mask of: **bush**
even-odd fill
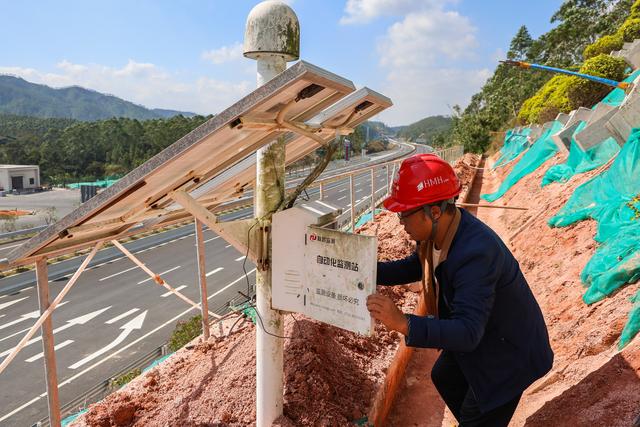
[[[630,18],[625,21],[619,29],[617,33],[621,35],[625,43],[626,42],[631,42],[636,39],[640,37],[640,18]]]
[[[176,351],[197,337],[202,333],[202,315],[197,315],[186,321],[181,321],[177,322],[176,327],[173,332],[169,341],[169,349],[172,351]]]
[[[141,374],[141,369],[137,368],[124,374],[109,381],[109,386],[112,388],[119,388],[123,386]]]
[[[570,102],[571,109],[575,109],[579,107],[585,107],[589,108],[598,102],[612,90],[612,88],[603,84],[594,82],[584,79],[577,79],[577,81],[569,87],[567,95]],[[601,54],[584,62],[579,71],[585,74],[602,77],[618,81],[624,80],[625,75],[625,70],[629,65],[621,58],[615,58],[605,54]]]
[[[630,18],[640,18],[640,0],[636,0],[631,7],[631,13]]]
[[[558,112],[568,112],[572,110],[567,96],[568,88],[571,84],[575,84],[575,77],[564,75],[557,75],[547,82],[535,95],[524,102],[518,114],[518,118],[526,123],[543,123],[542,119],[546,119],[555,110],[554,118]],[[540,114],[545,109],[545,113],[541,119]]]
[[[600,54],[609,54],[613,51],[621,49],[624,43],[624,41],[621,33],[617,33],[612,35],[607,35],[600,38],[595,42],[587,46],[584,51],[583,56],[585,60],[592,58]]]

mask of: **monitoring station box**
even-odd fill
[[[274,309],[301,313],[311,318],[361,334],[370,335],[373,330],[373,322],[366,307],[366,297],[375,292],[377,260],[377,237],[347,233],[331,229],[331,224],[335,222],[337,211],[325,213],[329,205],[323,204],[324,209],[309,204],[276,213],[272,220],[273,266],[272,293],[272,305]]]

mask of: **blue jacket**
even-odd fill
[[[514,398],[552,368],[553,354],[541,310],[513,255],[495,232],[468,212],[461,208],[461,219],[445,260],[434,271],[440,287],[440,297],[438,303],[439,318],[409,315],[409,333],[405,339],[408,346],[443,349],[453,354],[478,401],[480,409],[485,412],[500,406]],[[417,251],[405,259],[378,263],[377,282],[381,285],[398,285],[420,281],[424,272]]]

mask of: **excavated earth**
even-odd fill
[[[630,299],[638,285],[628,285],[599,303],[587,306],[580,300],[584,290],[578,275],[595,250],[595,222],[585,221],[566,228],[550,229],[545,222],[560,209],[575,188],[600,170],[580,175],[564,184],[552,184],[541,190],[539,184],[543,174],[551,165],[565,161],[559,154],[518,183],[501,199],[493,204],[528,207],[528,211],[476,208],[468,209],[495,229],[514,252],[544,313],[555,355],[553,370],[527,390],[512,421],[512,426],[628,426],[640,413],[640,340],[637,336],[621,353],[617,349],[617,342],[631,305]],[[91,408],[72,425],[79,426],[235,426],[255,425],[255,326],[244,318],[230,317],[207,343],[199,339]],[[384,381],[386,371],[401,338],[378,325],[374,337],[364,337],[296,315],[285,315],[284,414],[274,425],[283,426],[346,426],[366,416],[375,393]],[[388,422],[391,426],[453,426],[455,422],[430,382],[429,372],[438,354],[437,350],[421,349],[414,353]],[[478,156],[468,154],[454,166],[463,181],[463,201],[477,203],[479,193],[494,192],[511,167],[488,171],[493,159],[480,163]],[[393,214],[384,212],[358,232],[377,235],[379,240],[378,256],[380,260],[397,259],[410,254],[415,248]],[[419,285],[408,288],[378,288],[393,298],[406,311],[411,311],[416,304]]]

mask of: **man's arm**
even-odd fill
[[[377,285],[399,285],[412,283],[422,279],[422,269],[417,250],[409,256],[403,259],[386,262],[377,262]]]
[[[496,285],[504,264],[504,256],[503,252],[486,251],[475,253],[458,263],[452,285],[455,289],[453,301],[451,301],[451,319],[441,319],[412,315],[407,315],[409,332],[406,336],[407,345],[417,347],[437,348],[452,351],[469,352],[475,349],[484,335],[485,327],[492,311],[495,298]]]

